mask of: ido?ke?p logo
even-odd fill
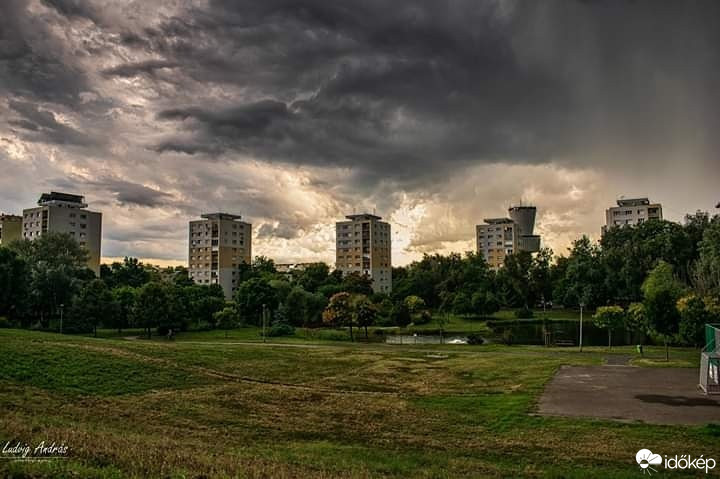
[[[652,474],[652,472],[657,472],[657,470],[651,466],[658,465],[662,464],[662,457],[658,454],[653,454],[650,450],[646,449],[642,449],[637,452],[636,456],[636,460],[643,473]]]

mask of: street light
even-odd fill
[[[583,309],[585,305],[582,301],[579,306],[580,306],[580,325],[579,342],[579,346],[580,352],[582,352],[583,346]]]

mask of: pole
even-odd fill
[[[267,312],[266,306],[264,303],[262,306],[262,330],[263,342],[266,342],[266,332]]]
[[[580,302],[580,329],[579,342],[579,346],[580,352],[582,352],[583,346],[583,310],[584,304]]]
[[[63,328],[63,314],[64,304],[60,304],[60,334],[62,334]]]

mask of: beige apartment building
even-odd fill
[[[31,241],[49,232],[70,234],[88,253],[88,268],[94,271],[99,276],[101,249],[102,221],[102,213],[90,211],[86,209],[88,205],[84,201],[84,196],[57,192],[42,194],[35,208],[24,209],[22,220],[22,237]]]
[[[222,288],[227,299],[231,299],[239,284],[240,270],[243,263],[251,265],[251,258],[252,224],[241,221],[241,216],[224,213],[201,214],[202,219],[189,221],[189,276],[196,284],[219,284]]]
[[[336,268],[346,274],[355,272],[368,277],[372,280],[372,287],[375,292],[389,293],[392,288],[391,235],[391,228],[389,223],[381,221],[381,217],[369,214],[354,214],[346,216],[348,221],[341,221],[336,223]]]
[[[22,216],[0,214],[0,245],[6,245],[14,241],[22,238]]]
[[[622,198],[617,200],[617,206],[606,209],[606,223],[601,230],[603,235],[609,228],[617,226],[637,225],[649,220],[662,220],[662,206],[658,203],[650,203],[649,198],[642,198],[626,199]]]
[[[533,234],[536,215],[536,206],[511,206],[508,211],[510,217],[484,219],[484,223],[476,226],[477,253],[482,255],[491,268],[497,269],[503,266],[505,257],[520,251],[537,252],[540,248],[540,236]]]

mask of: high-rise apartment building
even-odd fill
[[[642,198],[626,199],[622,198],[617,200],[617,206],[606,209],[606,225],[602,227],[602,235],[610,228],[616,226],[637,225],[649,220],[662,220],[662,206],[658,203],[650,203],[649,198]]]
[[[6,245],[14,241],[22,238],[22,216],[0,214],[0,245]]]
[[[99,276],[99,271],[101,251],[102,213],[88,210],[83,196],[56,192],[42,194],[36,207],[23,210],[22,238],[30,240],[34,240],[49,232],[70,234],[88,253],[88,268],[94,271]]]
[[[356,214],[345,216],[349,221],[341,221],[336,223],[336,268],[345,274],[355,272],[368,277],[372,280],[372,287],[375,292],[387,293],[391,291],[392,285],[391,240],[391,228],[389,223],[381,221],[381,217],[369,214]]]
[[[511,206],[508,211],[510,218],[496,218],[484,219],[485,224],[477,225],[476,230],[477,252],[482,255],[491,268],[496,269],[504,264],[505,257],[520,251],[537,252],[540,248],[540,236],[533,234],[536,214],[536,206]]]
[[[189,276],[196,284],[219,284],[222,288],[227,299],[231,299],[239,283],[242,264],[251,264],[251,258],[252,224],[241,221],[241,216],[223,213],[201,214],[201,220],[194,220],[189,222]]]

